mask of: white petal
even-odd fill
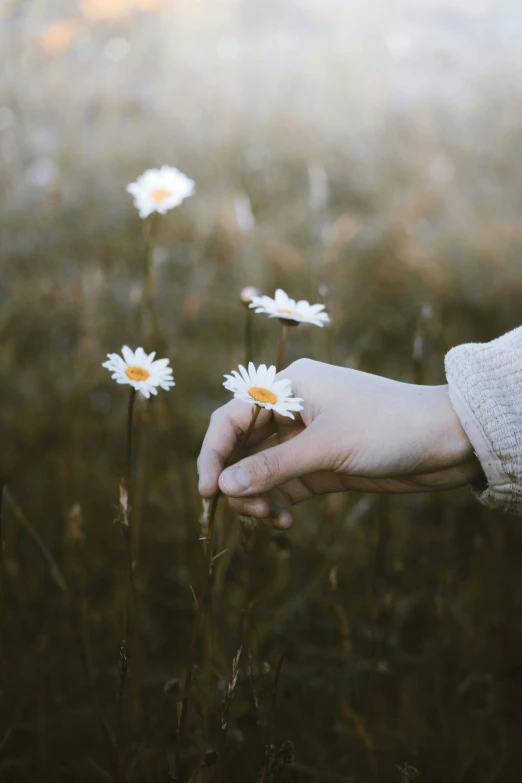
[[[265,364],[261,364],[257,369],[257,380],[256,385],[257,385],[263,388],[268,388],[267,379],[267,368]]]
[[[267,381],[267,384],[269,388],[273,388],[272,387],[274,383],[276,372],[276,367],[273,365],[267,369],[267,373],[266,377]]]
[[[138,366],[143,367],[146,361],[146,356],[145,352],[142,347],[138,347],[134,353],[134,357],[133,360]]]
[[[134,353],[128,346],[124,345],[121,350],[124,358],[128,366],[132,366],[135,362]]]
[[[252,384],[250,376],[246,369],[245,369],[243,365],[239,365],[238,367],[241,374],[241,376],[246,386],[250,387]],[[249,367],[250,369],[250,364]]]
[[[166,368],[169,364],[169,359],[164,358],[166,359],[160,359],[153,361],[151,366],[154,368],[159,368],[157,369]],[[149,359],[155,355],[154,353],[149,356]]]

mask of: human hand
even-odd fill
[[[231,401],[213,414],[198,460],[199,490],[203,497],[212,497],[219,489],[229,497],[233,508],[243,515],[266,519],[276,527],[287,528],[292,525],[292,506],[315,495],[349,490],[371,492],[404,493],[435,491],[459,487],[481,480],[482,470],[448,396],[447,386],[422,386],[403,383],[358,371],[302,359],[292,364],[276,377],[291,379],[293,395],[303,398],[303,409],[293,421],[263,409],[250,436],[245,457],[241,450],[241,440],[251,421],[251,407],[238,400]]]

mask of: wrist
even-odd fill
[[[450,400],[448,386],[443,384],[442,386],[429,387],[432,397],[432,405],[431,410],[433,427],[430,427],[433,439],[431,452],[434,465],[433,469],[442,469],[457,466],[476,458],[472,445]]]

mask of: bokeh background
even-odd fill
[[[522,8],[507,0],[5,0],[0,5],[0,357],[3,507],[0,609],[0,781],[46,781],[223,781],[513,783],[520,778],[522,711],[522,537],[519,520],[492,513],[476,503],[468,490],[407,498],[348,495],[320,499],[301,508],[288,535],[242,524],[223,504],[218,513],[210,596],[205,606],[181,767],[173,771],[178,705],[203,563],[195,461],[211,410],[227,400],[221,376],[242,360],[245,313],[238,294],[246,284],[326,303],[333,325],[323,330],[304,326],[292,333],[286,359],[307,356],[408,381],[444,383],[443,353],[461,342],[488,340],[521,323]],[[118,523],[118,485],[125,463],[126,390],[113,383],[100,363],[123,344],[156,348],[171,359],[178,386],[137,410],[133,552],[137,602],[121,711],[118,706],[126,577],[125,545]],[[144,228],[124,187],[147,167],[174,164],[196,181],[196,194],[161,220],[153,262],[160,337],[152,347],[143,291]],[[255,316],[255,360],[273,362],[277,351],[277,323]],[[226,740],[219,726],[242,621],[244,640]]]

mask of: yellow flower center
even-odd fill
[[[278,309],[277,312],[279,314],[284,314],[293,315],[293,311],[292,310],[284,309]]]
[[[171,195],[171,191],[163,188],[159,188],[152,191],[151,195],[153,199],[158,204]]]
[[[134,381],[143,381],[147,380],[150,376],[149,372],[143,368],[136,366],[129,366],[125,371],[128,378]]]
[[[260,387],[252,386],[248,391],[249,395],[257,402],[274,404],[277,403],[277,396],[271,391],[267,389]]]

